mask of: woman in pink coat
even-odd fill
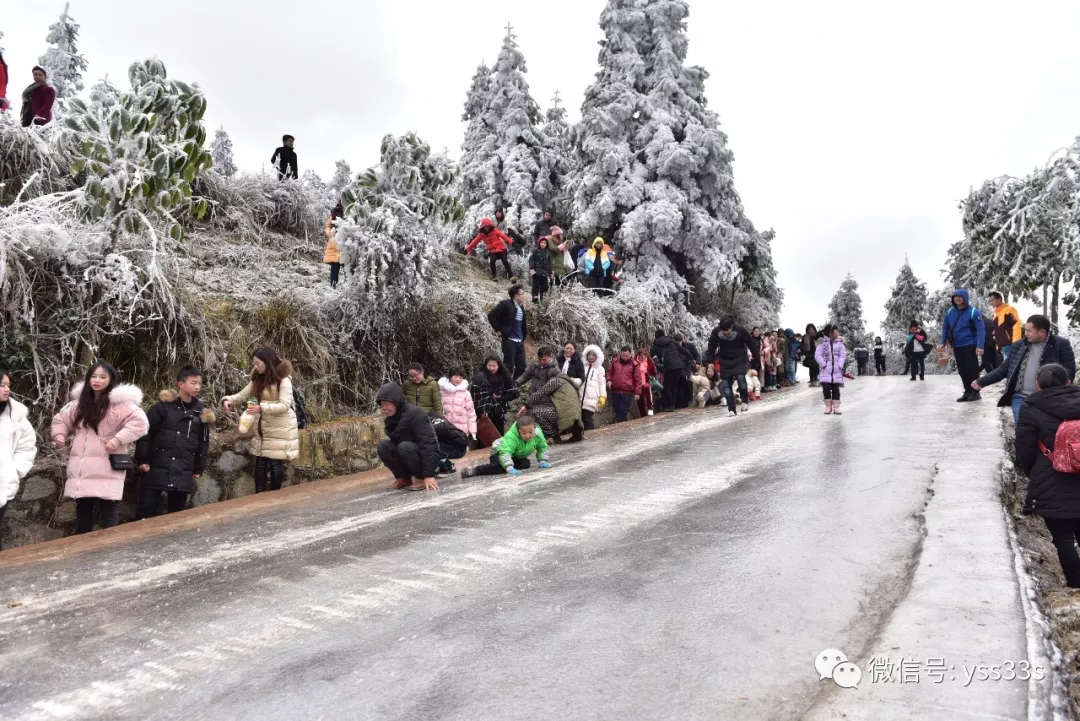
[[[438,383],[441,395],[444,415],[447,420],[464,433],[472,438],[476,438],[477,428],[477,418],[473,401],[468,382],[464,379],[464,371],[456,368],[451,370],[450,377],[440,379]]]
[[[149,428],[147,417],[141,408],[143,392],[135,386],[119,384],[117,371],[109,364],[100,362],[88,370],[85,382],[77,384],[70,395],[72,399],[52,420],[51,435],[57,447],[64,447],[71,440],[64,497],[76,499],[76,533],[87,533],[93,529],[94,507],[99,506],[102,526],[108,528],[117,525],[119,505],[123,492],[126,470],[113,470],[109,455],[122,455],[130,452],[129,446],[146,434]]]
[[[816,349],[815,358],[820,367],[820,382],[823,390],[825,402],[825,414],[841,415],[840,404],[840,388],[844,386],[844,378],[843,373],[845,365],[847,352],[844,343],[840,338],[839,329],[834,326],[830,325],[823,330],[824,340]]]

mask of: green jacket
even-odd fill
[[[437,379],[428,376],[423,383],[418,385],[408,378],[402,385],[402,389],[406,396],[408,402],[419,407],[430,415],[444,416],[441,393]]]
[[[564,251],[558,249],[557,244],[553,243],[550,238],[548,242],[549,246],[548,250],[551,256],[551,263],[553,272],[556,278],[563,279],[567,273],[564,262]]]
[[[529,395],[525,400],[525,407],[530,408],[537,406],[554,406],[557,412],[559,432],[564,433],[581,423],[581,400],[578,390],[583,382],[564,374],[560,374],[550,380],[537,390]]]
[[[513,467],[513,459],[518,458],[527,458],[535,452],[538,461],[543,462],[548,460],[548,445],[538,423],[535,428],[535,435],[527,442],[522,439],[518,431],[517,422],[504,435],[492,445],[493,454],[497,454],[501,465],[505,471]]]

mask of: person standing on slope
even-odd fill
[[[988,300],[994,311],[994,318],[992,324],[992,329],[995,346],[1000,350],[1005,359],[1008,359],[1013,345],[1023,340],[1023,324],[1016,308],[1004,302],[1004,297],[999,291],[993,291],[988,296]]]
[[[844,385],[844,375],[843,371],[847,358],[846,348],[840,337],[839,329],[829,324],[823,331],[825,337],[822,343],[816,348],[816,360],[820,368],[820,379],[825,401],[825,414],[841,415],[840,404],[840,390]]]
[[[53,119],[53,107],[56,97],[55,89],[47,83],[47,73],[43,68],[36,66],[32,69],[33,83],[22,92],[21,122],[23,127],[48,125]]]
[[[297,155],[294,149],[295,139],[293,136],[287,134],[282,137],[282,146],[276,149],[271,159],[271,164],[276,165],[278,173],[279,180],[289,179],[299,179]]]
[[[723,319],[711,334],[706,358],[711,362],[720,361],[724,393],[728,403],[729,417],[737,415],[733,384],[737,384],[742,402],[742,412],[749,412],[749,395],[746,376],[749,369],[750,347],[750,335],[745,329],[734,322],[733,318],[728,317]]]
[[[497,268],[497,263],[501,261],[509,280],[514,276],[508,260],[508,249],[515,243],[509,236],[499,229],[490,218],[485,217],[480,221],[478,233],[465,248],[465,255],[470,254],[480,243],[484,243],[489,256],[490,272],[493,280],[497,280],[498,275]]]
[[[8,66],[3,58],[2,49],[0,49],[0,113],[5,113],[9,107],[10,103],[7,98],[8,78]]]
[[[330,288],[337,288],[341,264],[340,250],[335,240],[335,234],[334,223],[344,215],[343,203],[339,201],[333,209],[325,227],[325,233],[327,240],[324,252],[323,264],[329,265],[330,273]]]
[[[985,326],[984,319],[980,311],[970,304],[970,296],[966,289],[957,289],[952,296],[952,306],[944,315],[941,342],[942,353],[947,346],[952,346],[958,371],[964,388],[964,393],[956,402],[968,402],[981,400],[981,393],[972,389],[972,384],[979,376],[979,362],[984,351]]]
[[[528,321],[524,307],[526,295],[522,285],[512,285],[508,290],[509,297],[497,304],[488,314],[489,323],[501,340],[504,368],[515,379],[526,371],[527,362],[524,341],[528,333]]]
[[[553,219],[553,212],[549,209],[544,211],[542,219],[535,224],[534,229],[534,241],[538,242],[541,238],[550,236],[555,226]]]

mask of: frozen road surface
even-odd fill
[[[1021,595],[993,475],[1001,445],[993,402],[956,405],[957,379],[866,378],[848,384],[841,417],[824,417],[818,391],[805,388],[777,395],[735,420],[715,408],[594,434],[587,443],[554,450],[555,469],[512,478],[449,483],[437,494],[346,489],[331,482],[215,506],[198,525],[177,522],[195,511],[61,543],[53,554],[45,546],[0,553],[0,720],[84,719],[285,720],[328,719],[568,719],[1027,718],[1039,687],[1019,681],[991,683],[870,681],[871,656],[941,656],[949,665],[1026,658],[1029,652]],[[823,648],[839,648],[862,669],[863,681],[853,690],[819,678],[813,660]]]

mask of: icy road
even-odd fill
[[[63,541],[0,553],[0,720],[169,719],[199,720],[433,719],[1015,719],[1045,716],[1049,680],[967,681],[963,667],[1012,661],[1045,666],[1044,650],[1025,615],[1024,576],[1015,561],[998,495],[1001,448],[998,413],[989,397],[981,404],[957,404],[955,377],[914,383],[895,378],[849,381],[841,417],[824,417],[819,392],[803,387],[775,396],[734,420],[718,409],[659,418],[591,436],[586,444],[555,449],[556,469],[512,479],[447,482],[440,493],[389,492],[331,480]],[[821,650],[840,649],[862,673],[858,688],[842,688],[814,670]],[[919,680],[870,676],[875,657],[919,663]],[[947,669],[941,682],[927,676],[939,658]]]

